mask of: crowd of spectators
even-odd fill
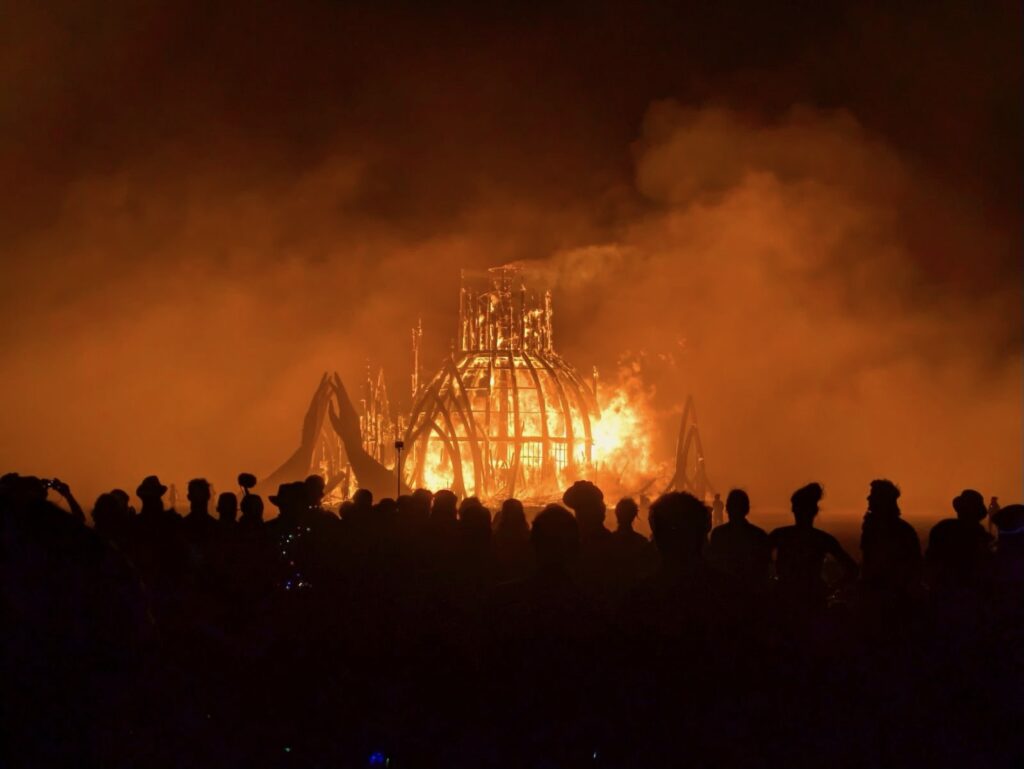
[[[609,517],[601,489],[583,480],[566,489],[561,503],[529,511],[516,499],[504,500],[495,514],[479,500],[443,490],[376,500],[364,489],[334,510],[325,505],[322,477],[282,485],[268,500],[278,513],[272,517],[244,474],[239,492],[213,496],[205,479],[189,482],[185,514],[165,506],[167,487],[151,475],[131,495],[116,489],[96,499],[89,521],[65,483],[8,473],[0,481],[2,554],[4,767],[669,767],[1020,767],[1024,633],[1024,505],[988,510],[980,493],[968,489],[953,501],[955,515],[933,526],[924,544],[899,512],[899,487],[887,480],[871,481],[858,559],[815,524],[824,489],[813,483],[792,493],[793,524],[766,532],[751,522],[751,501],[739,488],[726,495],[723,524],[712,528],[712,508],[687,493],[666,493],[643,510],[629,497],[618,501]],[[633,529],[642,511],[649,517],[650,540]]]

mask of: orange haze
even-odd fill
[[[446,353],[456,326],[458,269],[520,261],[555,288],[555,349],[586,374],[596,364],[604,382],[634,376],[655,425],[643,447],[669,462],[685,395],[694,395],[711,479],[720,490],[745,486],[757,507],[783,508],[792,489],[814,479],[825,483],[830,508],[858,514],[870,479],[889,476],[903,487],[906,510],[938,516],[964,486],[1010,501],[1022,498],[1020,210],[981,154],[985,108],[1020,82],[1003,68],[1016,44],[992,43],[981,95],[936,57],[956,96],[932,94],[926,79],[899,87],[862,78],[850,39],[834,51],[845,85],[828,99],[774,51],[754,51],[730,69],[698,46],[689,62],[629,58],[626,39],[569,34],[575,20],[521,28],[512,19],[492,18],[467,38],[455,16],[432,19],[436,49],[422,40],[416,23],[321,7],[287,19],[208,17],[203,37],[170,11],[149,13],[135,26],[83,20],[79,30],[26,5],[19,15],[18,44],[0,55],[0,93],[15,116],[1,134],[0,172],[22,184],[5,184],[0,393],[0,469],[65,478],[88,506],[99,491],[117,485],[131,490],[149,472],[179,485],[200,474],[225,491],[241,469],[267,475],[295,449],[305,408],[322,371],[337,369],[354,389],[370,360],[386,369],[394,401],[408,409],[409,328],[422,316],[427,371]],[[972,62],[974,38],[924,30],[921,46]],[[605,63],[591,83],[583,70],[605,46],[622,68]],[[645,92],[629,66],[651,67],[658,90]],[[792,45],[811,61],[824,61],[818,41]],[[358,41],[339,53],[322,26]],[[964,153],[978,157],[977,185],[967,184]],[[577,60],[563,46],[585,47],[591,57]],[[883,35],[877,50],[900,49]]]

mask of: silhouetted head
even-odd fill
[[[0,478],[0,500],[5,505],[20,507],[37,504],[46,500],[47,490],[42,480],[34,476],[22,476],[16,473],[9,473]]]
[[[263,520],[264,506],[263,500],[261,496],[251,493],[244,496],[240,503],[240,507],[243,521],[250,522],[260,522]]]
[[[156,475],[152,475],[144,478],[141,484],[136,488],[136,494],[143,503],[144,507],[160,504],[162,506],[160,501],[169,488],[161,483]]]
[[[563,502],[576,513],[580,533],[584,538],[603,528],[606,509],[603,493],[596,485],[589,481],[575,481],[563,495]]]
[[[801,525],[811,525],[814,518],[818,513],[820,501],[823,497],[823,487],[817,482],[806,485],[796,490],[791,496],[791,508],[797,523]]]
[[[353,494],[352,499],[353,504],[358,508],[363,509],[370,509],[373,505],[373,495],[371,491],[364,488],[360,488]]]
[[[626,497],[619,500],[615,507],[615,516],[619,530],[628,530],[632,529],[633,523],[638,515],[639,509],[637,503],[630,497]]]
[[[729,492],[725,505],[726,512],[729,519],[739,521],[747,519],[750,509],[750,502],[747,493],[741,489],[734,489]]]
[[[549,504],[537,515],[532,524],[530,540],[534,550],[538,565],[543,569],[564,569],[579,552],[579,527],[576,519],[568,510],[557,504]]]
[[[491,534],[491,518],[490,511],[475,497],[468,497],[459,508],[459,526],[462,537],[469,544],[477,546],[485,546],[490,542]]]
[[[461,519],[463,512],[483,507],[482,503],[478,497],[474,496],[469,496],[462,500],[458,507],[458,514]]]
[[[885,479],[877,479],[870,482],[870,491],[867,498],[868,506],[868,512],[880,516],[898,517],[900,513],[897,501],[901,494],[900,490],[892,481]]]
[[[980,522],[987,516],[987,510],[985,505],[984,498],[980,492],[972,489],[965,489],[960,495],[953,499],[952,505],[959,519],[971,522]]]
[[[211,490],[209,482],[203,478],[197,478],[189,481],[187,488],[187,498],[190,504],[191,510],[197,510],[206,511],[211,497]]]
[[[271,503],[278,507],[282,517],[297,516],[307,507],[307,494],[305,484],[300,482],[280,484],[277,494],[269,497]]]
[[[401,519],[407,520],[413,516],[414,512],[415,502],[412,496],[408,494],[403,494],[398,496],[396,503],[397,511]]]
[[[504,501],[496,517],[494,528],[496,538],[507,539],[517,539],[522,540],[528,538],[529,528],[522,503],[518,499],[511,498]]]
[[[307,495],[307,503],[310,508],[320,507],[325,493],[325,481],[323,477],[317,474],[314,474],[307,477],[304,482]]]
[[[690,562],[699,559],[711,525],[709,510],[705,504],[687,492],[670,492],[659,497],[650,507],[649,518],[653,539],[663,559],[669,563]]]
[[[451,490],[440,490],[434,494],[431,512],[431,520],[435,522],[454,522],[457,517],[457,507],[458,501],[456,496]]]
[[[124,490],[116,487],[109,492],[123,507],[126,513],[130,513],[130,495]]]
[[[715,502],[716,501],[720,501],[720,493],[715,493],[713,498]]]
[[[127,508],[121,504],[120,500],[111,493],[103,493],[97,498],[91,514],[96,530],[105,535],[109,535],[115,532],[121,527],[128,522]]]
[[[231,492],[223,492],[218,497],[216,508],[219,520],[226,523],[233,523],[237,519],[238,509],[238,500],[236,495]]]
[[[1024,505],[1018,504],[1011,504],[1003,507],[992,515],[992,520],[998,530],[1000,543],[1011,537],[1018,538],[1024,538]]]
[[[414,503],[413,510],[417,519],[421,521],[428,519],[433,497],[433,492],[423,488],[418,488],[411,495]]]

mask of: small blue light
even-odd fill
[[[377,751],[378,752],[371,753],[369,757],[369,764],[372,766],[381,766],[385,765],[386,761],[385,755],[381,752]]]

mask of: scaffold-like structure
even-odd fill
[[[480,274],[462,273],[457,348],[432,378],[418,388],[405,439],[408,456],[405,477],[409,486],[449,487],[461,495],[474,494],[483,498],[514,496],[525,498],[549,496],[592,461],[593,442],[592,423],[600,415],[592,386],[554,351],[551,292],[529,293],[518,268],[505,265]]]

